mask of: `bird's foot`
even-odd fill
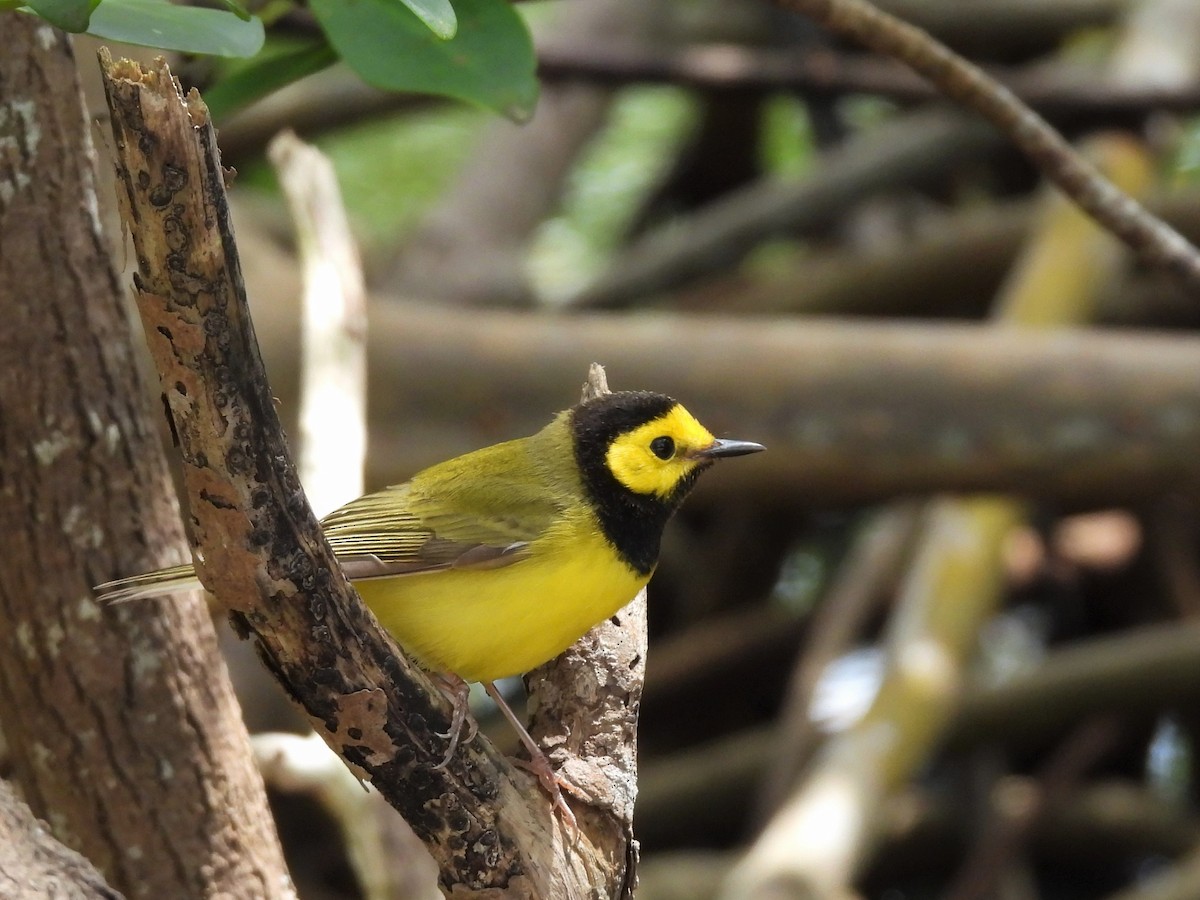
[[[468,743],[478,735],[478,726],[474,719],[469,717],[469,706],[470,684],[452,673],[435,673],[432,678],[435,685],[452,704],[453,710],[450,728],[446,733],[434,732],[439,737],[448,739],[449,743],[442,761],[434,767],[435,771],[445,769],[463,738],[463,728],[468,729],[464,740]]]
[[[517,758],[509,758],[513,764],[537,777],[542,787],[551,798],[553,810],[561,817],[573,840],[579,835],[578,823],[573,811],[566,802],[563,789],[570,790],[571,786],[567,780],[557,774],[547,756],[539,749],[536,755],[529,760]]]
[[[558,775],[549,759],[533,739],[492,682],[484,682],[485,689],[492,698],[517,735],[530,756],[530,760],[512,759],[514,764],[536,776],[543,788],[551,798],[553,810],[560,816],[571,837],[572,843],[579,837],[578,821],[564,798],[563,788],[571,789],[571,785],[567,780]]]

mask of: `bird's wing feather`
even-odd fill
[[[532,503],[521,489],[501,493],[509,499],[496,511],[494,483],[488,512],[481,511],[482,499],[458,492],[453,503],[435,501],[409,482],[358,498],[327,516],[322,523],[324,532],[348,577],[355,580],[467,568],[492,568],[511,564],[528,557],[528,545],[552,523],[556,509],[535,494]]]

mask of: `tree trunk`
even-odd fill
[[[64,35],[28,15],[1,13],[6,50],[0,57],[0,386],[0,525],[5,551],[0,573],[0,724],[11,746],[17,779],[36,814],[48,821],[57,837],[89,858],[129,897],[284,897],[293,895],[262,788],[206,610],[199,600],[100,609],[93,600],[90,585],[181,560],[184,543],[170,480],[136,366],[128,320],[97,221],[92,152],[70,45]]]

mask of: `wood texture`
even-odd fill
[[[52,898],[56,900],[122,900],[122,895],[107,885],[102,877],[86,858],[64,846],[53,837],[46,826],[36,818],[5,782],[0,781],[0,896],[13,900]]]
[[[56,837],[90,858],[113,884],[131,897],[289,897],[292,893],[261,784],[206,609],[199,600],[101,609],[92,598],[91,584],[180,561],[186,551],[170,480],[137,367],[125,307],[98,223],[89,122],[82,107],[68,38],[29,16],[5,12],[0,70],[0,374],[0,531],[4,536],[4,565],[0,567],[0,724],[11,747],[17,780],[36,814],[49,821]]]
[[[222,169],[206,107],[196,93],[184,98],[164,64],[146,72],[127,60],[114,64],[102,55],[118,160],[119,187],[138,262],[137,301],[180,446],[194,534],[202,556],[197,573],[245,635],[253,635],[264,663],[308,714],[317,732],[405,817],[439,864],[441,890],[457,897],[582,898],[617,894],[626,877],[594,821],[607,813],[575,804],[581,830],[573,835],[552,812],[546,795],[527,774],[514,768],[482,737],[466,743],[441,769],[450,706],[380,627],[345,579],[304,497],[286,446],[254,337],[225,199]]]

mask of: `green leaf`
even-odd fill
[[[229,11],[233,13],[240,19],[244,21],[249,21],[252,17],[250,12],[236,0],[216,0]]]
[[[65,31],[73,33],[81,33],[87,30],[92,11],[100,0],[28,0],[27,6],[49,23]]]
[[[453,40],[441,41],[407,8],[391,0],[310,0],[309,6],[342,59],[368,83],[387,90],[429,93],[452,97],[481,105],[518,120],[528,118],[537,100],[536,61],[528,28],[506,0],[457,0],[455,10],[459,27]]]
[[[255,59],[204,91],[203,98],[214,120],[218,122],[272,92],[303,77],[321,70],[337,61],[336,53],[327,43],[308,44]]]
[[[223,56],[248,57],[257,53],[264,44],[263,23],[255,16],[245,22],[233,13],[214,9],[174,5],[166,0],[103,0],[93,12],[87,33],[110,40],[176,51]]]
[[[455,35],[457,28],[457,21],[454,9],[448,0],[401,0],[436,36],[444,40],[452,39]]]

